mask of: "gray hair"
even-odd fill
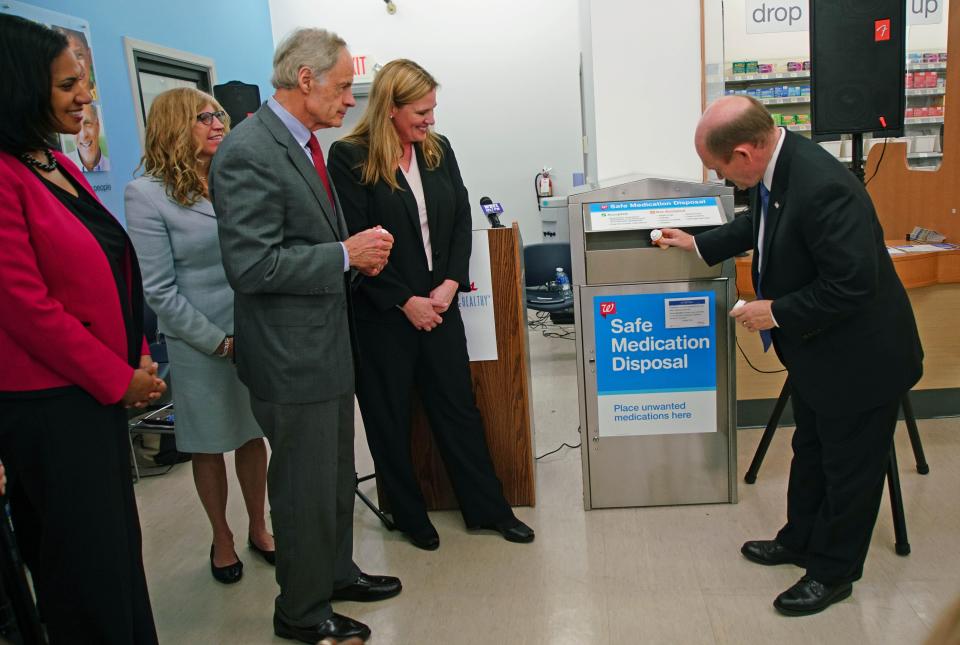
[[[346,42],[335,33],[323,29],[313,28],[300,28],[287,35],[276,49],[273,61],[273,73],[271,81],[275,89],[291,89],[297,87],[299,70],[307,66],[313,72],[314,76],[319,77],[334,66],[339,58],[341,49],[346,48]]]

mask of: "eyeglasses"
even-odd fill
[[[209,126],[212,124],[214,118],[217,118],[222,124],[226,116],[225,111],[221,110],[214,112],[204,112],[197,115],[197,121]]]

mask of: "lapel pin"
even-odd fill
[[[774,207],[777,209],[779,209],[779,202],[774,202]]]

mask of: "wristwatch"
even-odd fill
[[[233,345],[233,338],[228,336],[227,336],[222,343],[223,347],[221,351],[217,352],[217,356],[221,357],[225,357],[229,356],[231,350]]]

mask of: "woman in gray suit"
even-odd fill
[[[223,583],[235,583],[242,577],[242,564],[234,549],[233,535],[226,520],[227,480],[223,453],[235,450],[236,471],[249,517],[248,545],[273,565],[275,543],[264,522],[267,454],[261,431],[252,414],[248,390],[239,380],[233,363],[234,297],[222,266],[215,213],[208,198],[207,175],[209,164],[227,130],[227,116],[213,96],[188,87],[166,91],[154,100],[147,120],[143,174],[125,188],[126,223],[140,262],[146,299],[157,314],[160,332],[165,334],[173,379],[177,382],[173,395],[176,412],[176,441],[178,450],[191,453],[196,490],[212,525],[211,570],[215,579]]]

